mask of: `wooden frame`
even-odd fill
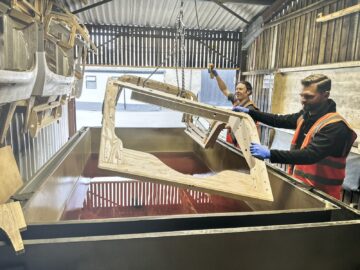
[[[249,150],[250,142],[260,143],[255,124],[251,118],[246,114],[233,112],[179,97],[141,86],[123,81],[120,79],[109,79],[107,83],[104,106],[98,168],[119,172],[126,176],[135,176],[141,180],[147,180],[175,185],[221,195],[233,198],[247,200],[258,200],[273,201],[273,197],[271,188],[265,163],[251,156]],[[118,98],[123,87],[133,90],[133,97],[140,99],[149,103],[199,116],[229,124],[243,152],[250,169],[250,174],[248,174],[233,170],[227,170],[219,172],[215,175],[203,178],[195,177],[177,172],[166,165],[153,155],[147,153],[124,148],[122,142],[115,134],[115,110]]]
[[[209,130],[203,130],[198,127],[194,121],[192,115],[184,113],[183,117],[183,121],[186,125],[185,133],[188,135],[202,147],[205,148],[211,148],[215,143],[217,138],[220,133],[225,127],[225,123],[211,120],[205,119],[209,124],[210,127]],[[181,91],[179,87],[149,79],[145,79],[141,77],[130,75],[125,75],[118,78],[120,81],[130,83],[139,86],[141,86],[156,90],[170,94],[183,97],[190,100],[197,101],[197,96],[192,92],[188,90]],[[146,100],[142,100],[142,96],[137,96],[135,95],[131,97],[140,101],[148,102]]]

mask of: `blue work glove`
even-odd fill
[[[270,158],[270,150],[266,147],[256,143],[251,143],[250,148],[251,155],[261,160],[268,159]]]
[[[249,113],[249,109],[244,107],[238,106],[236,106],[232,108],[232,111],[238,112]]]
[[[210,74],[210,78],[212,79],[217,76],[218,76],[218,74],[216,70],[214,68],[214,64],[211,64],[211,62],[208,66],[208,73]]]

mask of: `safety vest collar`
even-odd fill
[[[257,110],[259,109],[257,107],[252,100],[248,99],[244,101],[243,100],[242,104],[240,104],[241,106],[246,108],[251,105]]]

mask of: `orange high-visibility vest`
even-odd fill
[[[329,124],[342,121],[348,126],[352,133],[352,137],[348,144],[345,148],[341,157],[337,157],[329,156],[314,164],[306,165],[296,165],[289,168],[289,173],[293,175],[296,178],[307,184],[315,187],[340,200],[342,184],[345,177],[345,172],[346,158],[357,136],[350,126],[341,116],[341,115],[335,112],[336,113],[328,113],[316,121],[305,137],[300,149],[307,147],[310,144],[316,133]],[[295,148],[302,125],[304,121],[301,115],[298,121],[296,130],[291,144],[291,149]]]

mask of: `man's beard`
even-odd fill
[[[315,113],[320,110],[321,110],[321,108],[325,105],[323,104],[317,103],[319,104],[308,104],[303,106],[303,110],[306,112],[311,112]]]
[[[307,112],[313,111],[316,106],[315,106],[311,104],[305,104],[307,105],[303,105],[303,109],[306,113]]]

